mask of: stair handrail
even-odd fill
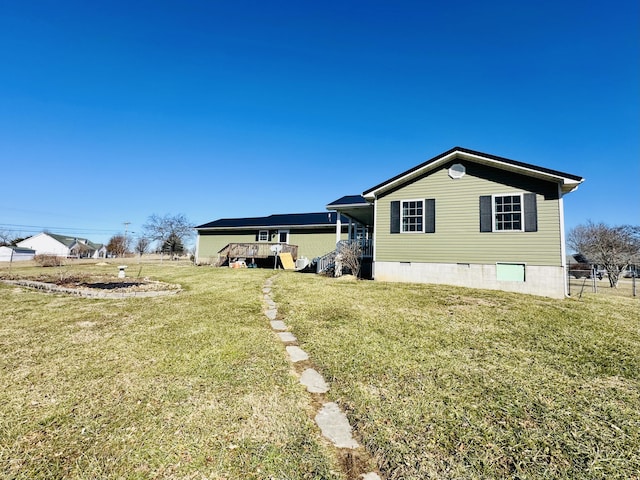
[[[327,270],[333,266],[335,262],[335,258],[337,254],[337,249],[327,253],[315,259],[314,260],[316,264],[316,273],[321,273]]]

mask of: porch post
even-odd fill
[[[336,211],[336,245],[340,242],[341,238],[341,224],[340,213]]]
[[[353,237],[352,234],[352,229],[353,223],[351,218],[349,218],[348,233],[348,240],[351,241]]]

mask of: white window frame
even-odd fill
[[[269,240],[269,231],[267,230],[259,230],[258,237],[258,241],[261,242],[268,242]],[[263,233],[264,235],[264,240],[263,237]]]
[[[289,242],[290,234],[290,230],[286,229],[279,229],[278,232],[278,238],[277,236],[278,243],[284,243],[288,244]],[[282,233],[285,233],[286,235],[286,241],[282,242],[280,238],[282,237],[280,237]]]
[[[407,234],[424,233],[425,225],[425,199],[404,199],[400,201],[400,233]],[[404,217],[405,219],[404,210],[404,202],[420,202],[422,206],[421,225],[421,230],[414,230],[412,231],[404,229]],[[416,218],[419,216],[415,215],[410,218]]]
[[[492,195],[492,202],[491,206],[492,212],[492,232],[501,233],[517,232],[521,232],[525,231],[524,199],[524,194],[521,192],[509,192],[511,193],[495,194]],[[520,229],[497,229],[496,222],[496,217],[498,213],[496,211],[496,197],[520,197]]]

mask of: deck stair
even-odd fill
[[[337,249],[327,253],[321,256],[314,259],[314,263],[316,264],[316,273],[319,274],[327,272],[335,266],[335,260],[337,253]]]
[[[341,248],[354,242],[358,242],[360,245],[360,259],[372,258],[373,248],[372,240],[366,239],[361,240],[342,240],[337,243],[335,250],[314,259],[314,263],[316,264],[316,273],[326,273],[335,267],[335,260]]]

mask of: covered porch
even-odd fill
[[[362,260],[362,272],[364,277],[371,277],[371,266],[374,254],[373,230],[374,220],[374,212],[373,205],[360,195],[349,195],[341,198],[332,202],[326,206],[327,209],[338,212],[336,224],[336,250],[318,260],[317,267],[318,271],[322,271],[332,265],[341,248],[346,244],[357,243],[360,249],[360,253]],[[341,239],[342,226],[341,216],[348,219],[348,235],[346,241]]]

